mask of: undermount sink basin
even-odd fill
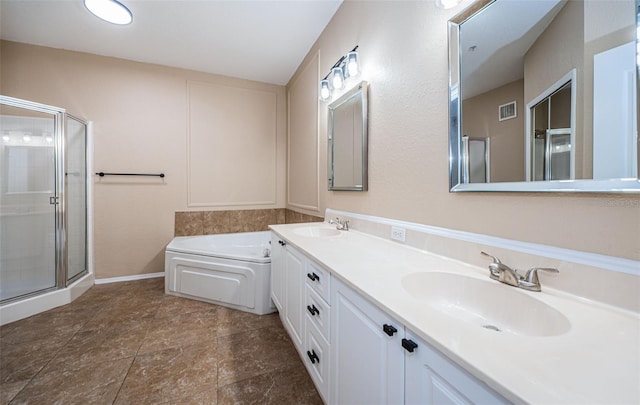
[[[402,280],[402,285],[405,291],[415,298],[425,302],[429,306],[449,316],[498,332],[506,332],[526,336],[555,336],[568,332],[571,326],[569,320],[560,312],[547,304],[532,297],[514,287],[493,281],[479,279],[457,274],[441,272],[420,272],[406,275]]]
[[[307,227],[302,227],[294,229],[294,233],[295,233],[301,236],[308,237],[332,237],[339,236],[341,232],[334,228],[323,227],[317,226],[305,226]]]

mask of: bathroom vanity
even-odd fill
[[[329,404],[367,403],[372,404],[485,403],[638,403],[640,399],[640,339],[640,321],[636,313],[588,301],[543,286],[543,292],[524,291],[489,279],[488,270],[354,230],[340,232],[328,223],[272,225],[272,298],[283,322],[324,401]]]

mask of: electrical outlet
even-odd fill
[[[391,229],[391,239],[403,242],[405,241],[405,228],[393,227]]]

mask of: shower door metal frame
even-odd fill
[[[63,276],[66,287],[67,286],[88,273],[88,197],[88,155],[87,151],[88,131],[89,125],[87,121],[65,112],[64,117],[64,125],[66,125],[66,118],[70,118],[85,125],[84,160],[84,165],[85,171],[83,181],[85,186],[84,201],[84,222],[85,226],[84,233],[84,244],[85,248],[84,263],[84,270],[79,273],[72,278],[68,278],[68,245],[66,242],[68,238],[68,234],[69,230],[67,226],[66,203],[66,199],[62,197],[64,211],[63,222],[65,234],[64,255],[64,272]],[[64,137],[61,137],[63,142],[62,153],[62,170],[63,174],[62,181],[62,191],[66,193],[66,184],[64,184],[66,179],[66,166],[64,142]]]
[[[64,133],[66,117],[68,116],[88,126],[87,121],[66,113],[65,109],[21,99],[0,95],[0,104],[44,113],[53,115],[54,121],[54,167],[55,177],[53,197],[55,208],[54,218],[55,222],[55,286],[0,301],[4,304],[64,288],[88,272],[88,264],[87,215],[88,207],[87,192],[85,188],[85,270],[71,280],[67,280],[67,259],[68,249],[67,244],[65,186],[65,146]],[[89,133],[85,132],[85,169],[87,165],[88,154],[86,141]],[[85,173],[85,184],[87,184],[87,177]]]

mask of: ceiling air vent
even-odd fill
[[[499,106],[499,121],[502,121],[514,118],[518,117],[517,116],[516,100],[508,103]]]

